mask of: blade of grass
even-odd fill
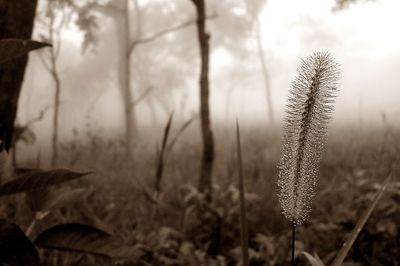
[[[295,242],[296,236],[295,238],[296,232],[296,224],[294,223],[292,223],[292,241],[291,258],[291,265],[294,266],[296,265],[295,260]]]
[[[156,176],[155,189],[157,193],[159,193],[161,188],[160,186],[163,174],[164,164],[164,156],[166,149],[166,147],[170,130],[172,122],[173,117],[173,113],[171,113],[165,128],[163,137],[161,149],[158,155],[158,159],[156,172]]]
[[[355,227],[346,241],[341,248],[331,266],[341,266],[344,260],[362,229],[373,211],[375,208],[379,200],[382,196],[388,185],[390,181],[392,176],[392,172],[391,172],[386,179],[383,184],[381,188],[377,193],[374,199],[371,203],[369,207],[363,214],[358,221]]]
[[[313,256],[310,254],[304,251],[303,250],[302,254],[305,255],[308,261],[313,266],[324,266],[324,264],[317,254],[316,254]]]
[[[241,228],[241,238],[242,254],[243,266],[249,266],[248,242],[248,228],[246,214],[246,210],[244,193],[243,174],[243,168],[242,155],[240,139],[240,132],[238,120],[236,120],[236,133],[238,160],[238,176],[239,180],[240,200],[240,206]]]
[[[171,140],[167,146],[166,151],[168,151],[172,150],[173,147],[182,133],[191,125],[194,120],[198,118],[198,116],[197,114],[193,116],[188,120],[184,123]]]

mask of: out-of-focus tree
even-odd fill
[[[2,144],[7,151],[11,148],[12,138],[14,131],[14,122],[16,117],[18,101],[22,84],[28,57],[26,56],[22,56],[11,61],[5,62],[0,65],[0,132]],[[0,39],[11,38],[30,39],[32,33],[37,1],[35,0],[20,0],[16,1],[0,0]]]
[[[372,1],[376,1],[374,0],[335,0],[335,4],[334,9],[335,11],[340,10],[347,8],[352,4],[359,3],[363,3]]]
[[[131,54],[130,50],[131,36],[131,21],[129,0],[112,0],[105,4],[99,4],[96,2],[91,3],[90,5],[92,9],[97,11],[113,20],[117,32],[118,56],[118,80],[123,101],[125,125],[126,128],[125,133],[125,139],[127,147],[127,151],[129,155],[133,146],[133,141],[137,132],[135,109],[133,103],[133,93],[131,87],[131,66],[130,62]],[[136,0],[134,1],[135,7],[138,4]]]
[[[181,23],[176,23],[171,26],[162,25],[157,29],[152,29],[150,34],[148,29],[142,30],[141,7],[137,0],[132,1],[126,0],[93,1],[63,0],[68,2],[78,15],[77,24],[85,34],[84,49],[99,41],[96,37],[95,31],[99,24],[95,14],[99,14],[105,17],[111,18],[114,23],[117,35],[118,63],[118,78],[124,110],[124,118],[126,127],[125,134],[125,138],[127,146],[127,150],[130,154],[133,147],[135,138],[138,134],[137,119],[136,117],[135,106],[147,96],[154,86],[149,85],[140,95],[134,98],[134,90],[132,84],[132,68],[137,66],[133,58],[133,55],[140,45],[151,43],[168,34],[182,29],[195,24],[195,19],[190,19]],[[134,29],[130,25],[135,25]]]
[[[264,51],[262,40],[262,34],[260,24],[259,14],[262,9],[266,3],[266,1],[257,1],[251,0],[253,1],[246,1],[247,9],[248,13],[252,19],[251,21],[251,25],[254,29],[254,34],[257,46],[257,52],[262,70],[263,77],[264,79],[266,96],[268,112],[270,122],[273,123],[274,121],[274,111],[271,92],[271,89],[269,73],[266,61],[266,55]]]
[[[61,92],[62,87],[60,75],[57,62],[61,51],[61,33],[65,23],[66,23],[68,16],[66,13],[66,3],[60,0],[49,0],[44,3],[43,11],[38,13],[36,21],[41,25],[44,31],[39,33],[41,40],[53,44],[51,49],[46,49],[39,54],[42,62],[45,68],[50,75],[54,83],[54,94],[53,101],[54,111],[52,124],[53,128],[52,141],[52,150],[51,165],[53,168],[57,166],[59,155],[58,157],[59,134],[59,120]]]

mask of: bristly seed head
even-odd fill
[[[338,83],[340,75],[339,65],[334,60],[328,52],[316,52],[305,60],[302,60],[295,81],[292,83],[286,108],[286,117],[284,123],[283,148],[279,168],[278,185],[280,189],[279,198],[285,217],[295,224],[302,224],[307,218],[311,210],[312,201],[319,171],[319,164],[327,129],[327,125],[334,108],[334,104],[338,89]]]

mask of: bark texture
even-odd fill
[[[212,186],[212,174],[214,158],[214,145],[213,134],[211,128],[209,100],[209,76],[208,78],[209,70],[209,35],[206,31],[206,9],[205,0],[192,0],[197,10],[197,22],[198,38],[200,50],[201,60],[200,85],[200,103],[201,127],[203,146],[202,158],[198,188],[202,192],[210,193]]]
[[[5,149],[9,151],[12,141],[12,137],[14,130],[14,123],[16,116],[19,97],[28,57],[26,55],[7,62],[0,65],[0,132]],[[37,0],[20,0],[16,1],[4,0],[0,0],[0,39],[11,38],[30,39],[32,33],[37,2]]]

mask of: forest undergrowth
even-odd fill
[[[38,222],[30,234],[35,235],[55,224],[73,222],[91,225],[122,238],[125,244],[139,247],[144,265],[240,265],[241,256],[239,191],[237,181],[236,159],[234,135],[217,143],[217,155],[214,173],[213,200],[207,203],[196,188],[200,152],[198,143],[184,137],[166,154],[163,177],[156,192],[156,147],[141,146],[135,150],[133,160],[124,155],[124,143],[116,140],[108,140],[91,133],[87,142],[78,136],[72,141],[62,144],[60,167],[80,171],[91,171],[95,174],[59,186],[87,189],[82,198],[49,214]],[[382,130],[350,130],[342,128],[331,131],[321,166],[321,172],[311,218],[305,225],[299,228],[296,243],[296,265],[309,265],[302,252],[316,253],[327,265],[331,262],[363,212],[367,208],[386,176],[391,165],[399,159],[400,130],[392,130],[384,135]],[[250,265],[290,265],[290,225],[281,214],[276,187],[277,171],[280,149],[279,133],[265,137],[265,132],[250,131],[245,134],[242,140],[245,195],[250,243]],[[400,252],[399,234],[400,214],[398,204],[400,197],[400,182],[396,168],[393,180],[357,239],[344,265],[399,265],[398,256]],[[8,198],[1,206],[3,215],[19,224],[23,230],[29,227],[35,214],[23,194]],[[109,261],[86,255],[57,251],[46,251],[44,265],[111,265]],[[32,159],[28,164],[37,165],[37,159]],[[135,265],[125,261],[119,265]]]

